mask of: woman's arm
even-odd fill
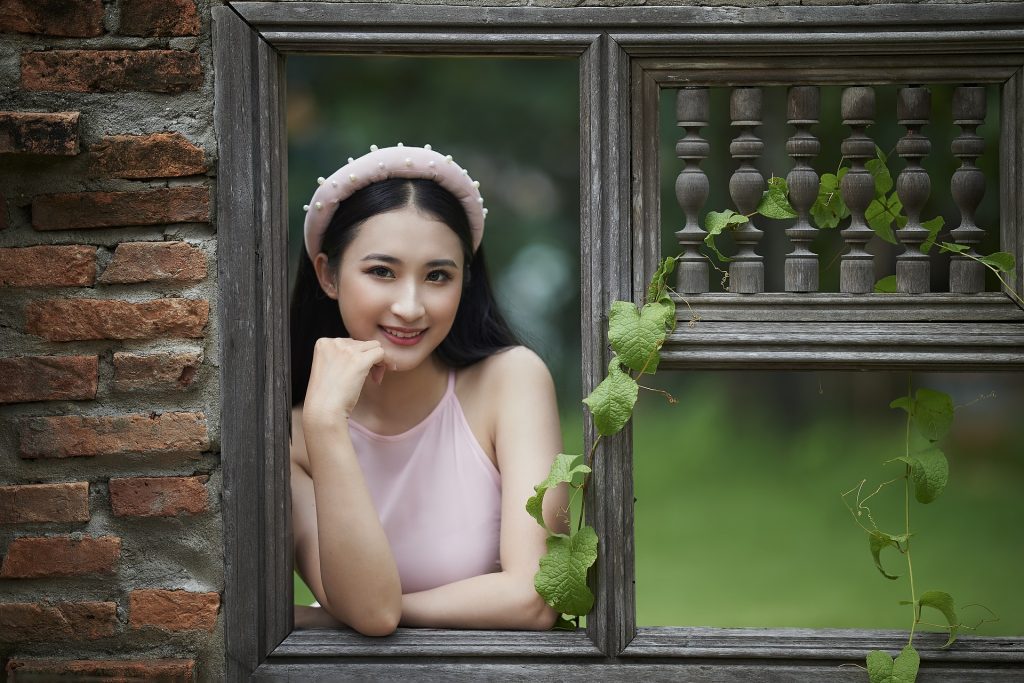
[[[533,486],[547,478],[551,463],[563,447],[554,385],[546,365],[530,350],[520,347],[492,356],[481,380],[494,398],[495,429],[494,436],[502,487],[500,553],[502,571],[473,577],[433,589],[402,596],[402,626],[543,630],[552,627],[558,615],[535,591],[533,578],[539,567],[539,559],[546,551],[546,533],[525,510],[525,503],[534,493]],[[544,501],[544,517],[550,529],[568,532],[567,508],[568,486],[562,485],[546,493]]]
[[[396,563],[374,507],[349,436],[347,419],[368,377],[382,378],[384,353],[378,341],[358,341],[347,338],[321,338],[315,343],[313,361],[301,416],[302,459],[293,442],[292,474],[293,514],[297,561],[319,601],[332,615],[368,635],[385,635],[394,631],[401,614],[401,589]]]

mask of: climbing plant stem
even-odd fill
[[[905,547],[911,596],[911,605],[913,618],[909,636],[908,645],[912,645],[914,634],[918,620],[918,609],[915,589],[911,554],[910,527],[910,486],[912,475],[912,467],[907,463],[905,479],[905,532],[906,536]],[[905,453],[909,460],[910,452],[910,428],[913,415],[908,410],[906,422]],[[908,376],[908,398],[912,401],[912,376]]]

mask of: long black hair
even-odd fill
[[[337,272],[344,251],[354,239],[361,224],[373,216],[410,205],[450,227],[458,236],[463,249],[465,266],[462,295],[451,330],[435,352],[443,364],[456,368],[465,367],[507,348],[521,344],[499,311],[489,283],[482,246],[473,252],[470,226],[462,205],[452,194],[432,180],[392,178],[371,184],[339,203],[323,236],[321,248],[327,257],[330,272]],[[327,296],[320,286],[310,257],[303,247],[300,254],[290,311],[292,390],[292,407],[303,403],[308,385],[315,344],[320,337],[349,337],[341,318],[337,301]]]

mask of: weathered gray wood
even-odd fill
[[[766,185],[762,174],[753,166],[753,162],[761,155],[764,145],[753,130],[761,124],[762,92],[761,88],[734,88],[730,97],[730,115],[731,125],[740,129],[740,134],[730,143],[730,152],[733,158],[739,160],[739,166],[729,180],[729,192],[738,212],[749,216],[748,220],[732,230],[737,250],[729,264],[729,292],[747,294],[764,292],[764,259],[754,250],[764,233],[755,225],[755,216],[749,215],[755,212]]]
[[[677,291],[686,294],[697,294],[709,291],[709,264],[699,250],[707,233],[699,225],[699,213],[707,200],[710,190],[709,179],[700,167],[700,162],[710,155],[710,144],[700,136],[700,128],[709,124],[710,108],[709,92],[707,88],[682,88],[677,91],[676,125],[684,129],[684,137],[676,143],[676,156],[683,161],[683,167],[678,175],[675,185],[676,198],[685,215],[685,225],[674,234],[681,248],[677,265]]]
[[[662,256],[660,221],[661,211],[660,154],[659,145],[633,145],[631,147],[632,216],[633,262],[633,285],[632,300],[641,303],[646,295],[647,285]],[[660,93],[657,83],[647,77],[634,61],[631,66],[632,99],[635,104],[630,111],[631,120],[630,129],[632,140],[656,140],[660,136],[659,123],[659,103]]]
[[[1024,70],[1019,69],[1003,86],[1001,105],[1000,150],[1000,227],[1002,248],[1015,256],[1016,264],[1013,286],[1018,295],[1024,297],[1024,190],[1024,130]]]
[[[809,222],[809,210],[816,200],[819,189],[819,178],[808,161],[820,152],[820,142],[810,131],[810,127],[817,122],[820,116],[820,94],[817,86],[794,86],[789,89],[787,103],[787,122],[797,130],[787,142],[786,151],[795,161],[794,167],[787,176],[790,202],[797,214],[796,223],[785,230],[785,234],[793,243],[793,250],[786,256],[784,275],[785,291],[790,292],[816,292],[819,286],[819,271],[818,256],[810,250],[810,244],[818,232]]]
[[[998,2],[972,4],[968,13],[956,6],[888,4],[865,6],[836,6],[825,8],[793,6],[741,8],[737,7],[695,7],[677,6],[645,7],[638,13],[635,7],[623,8],[468,7],[427,5],[395,6],[390,3],[350,3],[343,4],[311,2],[231,2],[233,6],[246,21],[257,27],[393,26],[442,28],[485,25],[493,29],[516,27],[579,26],[607,29],[629,27],[664,30],[666,26],[677,27],[673,35],[699,29],[744,29],[762,26],[810,34],[811,26],[837,29],[826,33],[843,32],[864,40],[875,33],[862,30],[871,27],[910,27],[921,33],[933,33],[944,25],[954,32],[971,27],[1011,26],[1024,22],[1024,12],[1011,4]]]
[[[935,82],[1006,83],[1003,101],[1003,244],[1024,264],[1019,232],[1023,219],[1020,119],[1024,104],[1019,72],[1024,56],[1024,6],[1017,3],[972,4],[970,13],[955,5],[875,5],[864,7],[707,8],[687,7],[575,8],[570,9],[453,7],[388,3],[231,3],[246,21],[216,27],[215,65],[218,106],[237,105],[229,120],[219,117],[218,229],[233,237],[219,264],[225,425],[247,420],[247,433],[228,426],[222,434],[226,552],[225,608],[229,679],[237,680],[258,665],[256,677],[404,679],[413,674],[432,679],[630,678],[707,681],[864,680],[862,671],[837,668],[833,657],[787,659],[784,648],[731,658],[728,647],[691,660],[638,653],[634,617],[630,431],[601,442],[586,508],[602,539],[602,554],[590,580],[598,599],[586,634],[490,634],[477,641],[449,630],[343,644],[351,656],[336,657],[331,642],[288,634],[286,648],[265,654],[286,635],[278,630],[290,617],[290,577],[268,553],[291,560],[285,507],[287,477],[280,451],[287,383],[275,376],[288,346],[266,330],[281,298],[257,302],[244,292],[280,287],[280,237],[272,223],[283,218],[283,178],[265,170],[280,167],[279,121],[253,110],[280,98],[281,69],[273,50],[328,53],[584,55],[581,60],[581,205],[584,390],[589,391],[603,377],[608,356],[604,335],[609,301],[637,297],[657,255],[658,229],[654,155],[641,150],[652,140],[635,132],[656,129],[656,86]],[[704,294],[692,300],[703,322],[673,333],[664,367],[797,367],[852,368],[909,366],[938,368],[1021,367],[1019,336],[1024,315],[999,294],[895,296],[740,296]],[[982,652],[972,669],[957,663],[923,672],[920,681],[1019,680],[1019,665]],[[728,346],[676,343],[691,330],[703,335],[714,317],[759,322],[809,320],[805,330],[776,329],[756,344],[757,324],[727,334]],[[834,332],[831,346],[816,346],[825,335],[819,321],[863,320]],[[887,335],[909,343],[899,353],[882,347]],[[921,326],[884,327],[884,321],[920,321]],[[625,649],[626,658],[597,658],[594,651],[615,654]],[[231,10],[215,8],[215,18],[224,24]],[[739,636],[720,631],[726,642]]]
[[[291,539],[288,528],[288,389],[282,368],[288,367],[285,319],[281,312],[287,310],[285,196],[280,154],[284,148],[283,133],[282,58],[229,8],[214,8],[215,125],[219,141],[217,225],[221,246],[230,245],[218,251],[218,321],[221,347],[220,384],[222,388],[220,443],[224,476],[223,503],[225,550],[225,587],[224,592],[226,676],[229,680],[245,679],[291,629]]]
[[[852,82],[868,85],[896,85],[912,81],[958,84],[966,82],[985,83],[1003,83],[1018,67],[1015,57],[1010,62],[1004,54],[959,55],[962,59],[952,54],[899,55],[900,64],[894,64],[891,56],[881,58],[876,55],[848,55],[838,62],[835,57],[824,58],[813,54],[800,56],[800,66],[796,66],[792,57],[782,58],[778,56],[779,46],[772,46],[770,54],[755,54],[745,57],[741,64],[732,53],[721,56],[700,55],[688,58],[662,58],[642,57],[636,58],[662,87],[701,86],[735,86],[846,85]]]
[[[657,662],[620,663],[614,666],[568,662],[556,664],[516,663],[488,664],[464,662],[410,663],[406,664],[376,663],[329,664],[316,662],[281,663],[271,660],[259,669],[253,677],[257,680],[313,681],[405,681],[417,679],[435,681],[520,681],[527,683],[542,681],[633,681],[677,683],[794,683],[863,683],[866,678],[861,662],[791,664],[777,661],[724,661],[716,659],[679,660],[671,663]],[[917,683],[1020,683],[1021,670],[1014,668],[978,665],[949,668],[922,669]]]
[[[862,294],[871,292],[875,281],[873,258],[865,249],[866,243],[874,234],[865,221],[865,211],[874,197],[874,180],[865,167],[865,161],[875,157],[875,143],[864,130],[874,122],[875,112],[875,91],[868,87],[855,86],[843,89],[841,106],[843,123],[851,128],[851,133],[842,143],[842,155],[850,161],[850,168],[840,183],[842,197],[851,214],[851,224],[840,232],[848,247],[841,260],[840,291],[844,293]]]
[[[604,37],[584,55],[583,105],[591,124],[580,144],[591,152],[582,156],[593,164],[582,176],[597,182],[584,186],[590,194],[590,217],[596,220],[581,238],[584,277],[581,306],[594,317],[585,316],[583,329],[585,368],[583,391],[589,393],[603,378],[611,355],[606,341],[607,312],[613,299],[629,299],[633,283],[630,196],[630,130],[621,124],[629,120],[630,106],[629,63],[617,43]],[[592,463],[593,470],[585,497],[585,511],[600,540],[597,563],[592,571],[596,602],[587,620],[587,630],[598,647],[608,654],[615,654],[627,645],[635,631],[635,614],[631,432],[629,425],[617,435],[603,439]],[[588,453],[597,435],[589,419],[585,420],[584,453]]]
[[[923,86],[902,87],[897,94],[897,117],[900,124],[906,127],[907,133],[898,141],[896,150],[899,156],[907,160],[907,164],[896,179],[896,191],[908,220],[904,227],[896,230],[896,236],[904,245],[904,251],[896,257],[897,292],[908,294],[930,292],[930,258],[921,251],[921,246],[929,235],[928,230],[921,225],[920,213],[930,193],[930,177],[921,165],[921,160],[930,150],[930,142],[926,136],[920,134],[920,128],[929,122],[931,99],[930,91]]]
[[[976,225],[975,212],[985,192],[985,177],[975,162],[985,151],[985,142],[975,131],[984,121],[987,109],[987,92],[984,86],[965,86],[954,89],[952,108],[954,123],[961,127],[961,132],[951,143],[953,154],[961,160],[961,166],[957,168],[950,180],[950,192],[960,212],[961,218],[959,225],[949,232],[956,244],[968,247],[967,254],[975,257],[979,255],[975,248],[985,236],[985,231]],[[949,275],[949,291],[959,293],[977,293],[985,290],[985,266],[966,255],[954,254],[950,258]]]
[[[594,644],[585,631],[515,632],[400,628],[392,635],[382,638],[367,637],[349,629],[316,628],[292,631],[274,651],[272,656],[288,658],[327,657],[389,657],[393,658],[426,657],[469,657],[512,658],[528,653],[533,658],[604,658],[603,654]]]
[[[892,321],[944,321],[961,323],[947,328],[952,335],[959,329],[970,329],[978,321],[1013,321],[1017,330],[1024,321],[1024,312],[1015,306],[1005,295],[992,293],[967,296],[950,294],[904,295],[893,294],[860,296],[826,293],[797,295],[779,293],[747,297],[724,294],[710,294],[686,297],[685,304],[682,297],[673,297],[677,307],[677,318],[682,324],[690,320],[690,308],[704,321],[737,321],[760,322],[787,321],[883,322]]]

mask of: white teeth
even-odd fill
[[[401,332],[387,328],[385,328],[386,332],[394,336],[401,338],[412,338],[420,335],[423,331],[416,332],[412,333]]]

